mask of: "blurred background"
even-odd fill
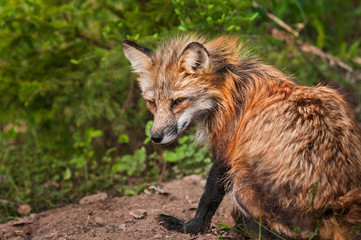
[[[211,157],[207,150],[194,144],[192,131],[173,145],[165,147],[156,146],[149,142],[149,130],[152,116],[146,108],[135,80],[135,75],[130,72],[130,65],[123,55],[121,43],[126,38],[153,49],[168,35],[197,32],[211,37],[223,34],[233,34],[241,37],[262,60],[293,76],[298,82],[308,85],[326,84],[342,92],[360,117],[361,45],[361,4],[359,0],[227,0],[117,0],[0,0],[0,223],[28,213],[61,206],[76,201],[83,196],[102,191],[112,196],[133,195],[152,184],[194,173],[206,176],[210,167]],[[21,206],[28,206],[28,211],[21,211]]]

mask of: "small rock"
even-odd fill
[[[21,236],[18,236],[13,239],[14,240],[25,240],[25,238]]]
[[[189,210],[196,210],[198,207],[198,203],[192,203],[189,208]]]
[[[204,188],[206,184],[207,180],[203,179],[204,180],[201,180],[199,184],[200,184],[200,186]]]
[[[188,201],[187,202],[191,204],[198,203],[198,200],[194,199],[191,199],[188,195],[184,198]]]
[[[25,204],[24,205],[20,205],[18,208],[18,210],[17,210],[19,214],[24,215],[28,215],[31,211],[31,207],[29,205]]]
[[[187,181],[195,185],[198,185],[202,179],[203,178],[198,175],[192,174],[194,175],[190,175],[183,178],[184,181]]]
[[[71,229],[70,228],[67,232],[67,235],[71,236],[69,235],[74,235],[75,233],[75,231]]]
[[[58,232],[54,232],[50,234],[50,235],[42,237],[42,239],[55,239],[55,237],[56,237],[60,234]]]
[[[157,234],[153,236],[154,239],[158,239],[162,238],[162,235],[161,234]]]
[[[123,231],[127,230],[126,229],[126,225],[124,224],[122,224],[118,227]]]
[[[150,195],[152,194],[149,190],[145,189],[144,192],[145,194]]]
[[[16,230],[14,231],[17,236],[23,236],[24,234],[24,232],[20,230]]]
[[[131,211],[129,214],[135,218],[138,219],[142,219],[147,215],[147,211],[143,209],[139,209],[137,210]]]
[[[153,190],[158,193],[164,195],[169,195],[169,192],[166,191],[155,186],[151,186],[147,189]]]
[[[80,200],[79,203],[82,204],[92,203],[104,200],[109,196],[105,193],[99,193],[97,194],[96,194],[88,196],[85,197]]]
[[[99,225],[99,226],[103,226],[105,223],[103,218],[99,217],[95,217],[95,223]]]

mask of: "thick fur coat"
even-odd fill
[[[154,124],[151,131],[151,137],[154,143],[166,144],[173,141],[194,121],[198,126],[198,138],[203,142],[207,142],[213,153],[213,164],[205,189],[194,218],[187,222],[165,215],[160,215],[160,223],[167,228],[189,233],[205,232],[213,215],[226,192],[230,192],[241,214],[234,228],[243,229],[237,233],[245,237],[258,236],[260,219],[262,226],[261,233],[263,238],[270,239],[277,238],[266,229],[284,237],[295,239],[309,238],[315,231],[321,239],[346,239],[354,233],[353,239],[361,238],[353,231],[361,227],[361,134],[353,113],[338,92],[325,86],[308,87],[299,85],[282,72],[248,56],[248,50],[242,46],[238,38],[230,36],[222,36],[212,40],[193,35],[177,37],[169,40],[154,52],[127,40],[123,42],[124,51],[138,77],[140,88],[150,110],[154,115]],[[229,236],[237,236],[236,232],[231,231]]]

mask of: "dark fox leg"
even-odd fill
[[[216,160],[213,164],[208,177],[204,192],[201,198],[195,215],[193,219],[185,223],[184,221],[171,216],[161,214],[158,218],[160,224],[169,230],[173,230],[181,232],[188,233],[196,234],[205,231],[209,226],[212,217],[216,211],[223,198],[225,194],[225,187],[224,178],[226,173],[228,169],[223,163],[218,163]]]
[[[284,239],[289,239],[282,235],[280,235],[273,233],[268,230],[263,226],[260,227],[260,223],[255,220],[252,218],[246,216],[241,213],[241,215],[238,219],[233,229],[229,230],[228,231],[226,238],[235,239],[253,239],[257,238],[261,235],[261,239],[281,239],[277,236],[281,236],[283,240]]]

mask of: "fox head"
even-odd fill
[[[202,121],[207,114],[216,104],[214,93],[218,90],[211,84],[212,68],[212,63],[209,52],[203,44],[191,38],[185,39],[177,39],[169,42],[154,52],[133,42],[126,40],[122,43],[125,55],[131,63],[134,72],[138,74],[138,82],[143,96],[146,101],[147,107],[154,116],[154,121],[151,131],[151,139],[154,143],[167,144],[172,142],[188,127],[190,123],[198,120]]]

